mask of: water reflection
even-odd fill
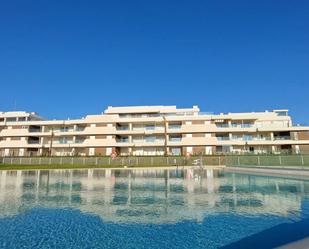
[[[66,170],[0,171],[0,216],[11,216],[25,211],[37,206],[46,207],[75,208],[85,212],[98,215],[106,221],[133,223],[159,223],[176,222],[184,220],[192,220],[201,221],[209,215],[220,213],[234,213],[244,215],[272,215],[298,217],[302,211],[302,200],[309,197],[309,182],[302,180],[231,173],[211,169],[157,170],[115,170],[89,169],[87,170]]]

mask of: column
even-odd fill
[[[193,154],[193,148],[194,147],[190,146],[185,148],[187,148],[187,153]],[[186,120],[185,125],[192,125],[192,121],[187,121]],[[185,137],[188,138],[192,138],[192,134],[186,134]]]
[[[295,152],[296,154],[300,154],[300,149],[299,145],[295,145]]]
[[[25,152],[25,150],[26,149],[23,148],[19,149],[19,155],[20,157],[24,156]]]
[[[89,148],[89,152],[88,155],[90,156],[94,156],[95,154],[95,148],[91,147],[93,148]],[[95,136],[90,136],[90,143],[94,143],[95,139]],[[91,128],[95,128],[96,126],[96,124],[91,124],[90,126]]]
[[[113,148],[111,147],[107,147],[106,150],[106,154],[107,156],[111,155],[112,151],[113,153]],[[113,136],[112,135],[108,135],[107,137],[106,135],[107,140],[108,140],[112,140]],[[107,127],[112,128],[113,126],[113,124],[111,123],[109,123],[108,122]],[[111,141],[107,141],[109,142]]]

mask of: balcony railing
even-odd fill
[[[230,140],[229,137],[217,137],[216,136],[217,140],[221,141],[225,141]]]
[[[276,136],[275,135],[274,140],[291,140],[291,137],[289,136]]]
[[[124,131],[122,130],[127,131],[129,130],[129,126],[120,126],[116,127],[116,130],[121,131]]]
[[[169,141],[172,142],[181,142],[182,140],[182,138],[170,138]]]
[[[129,141],[129,139],[127,138],[120,138],[115,140],[117,141],[115,142],[124,143],[128,143]]]
[[[229,124],[216,124],[216,127],[219,128],[229,128],[230,127]]]
[[[78,144],[84,143],[85,140],[75,140],[75,143]]]
[[[181,129],[181,125],[169,125],[168,128],[171,129]]]
[[[42,129],[34,128],[29,128],[29,130],[27,130],[31,133],[40,132],[42,132]]]
[[[28,140],[28,144],[40,144],[40,141],[38,140]]]

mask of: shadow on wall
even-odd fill
[[[309,238],[309,218],[301,221],[293,223],[284,223],[250,236],[230,244],[225,246],[221,247],[221,249],[259,249],[263,248],[264,249],[280,247],[281,246],[307,238]],[[309,244],[307,248],[309,248]]]

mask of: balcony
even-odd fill
[[[178,125],[174,124],[170,124],[168,127],[168,129],[172,129],[173,130],[177,129],[181,129],[181,125],[179,124],[180,125],[176,124]]]
[[[220,124],[216,124],[216,127],[219,128],[229,128],[230,127],[228,123],[222,123]]]
[[[38,140],[28,140],[28,144],[40,144],[40,141]]]
[[[84,143],[85,139],[76,139],[75,142],[76,144],[80,144]]]
[[[274,140],[291,140],[291,136],[276,136],[275,135]]]
[[[28,129],[29,133],[33,133],[42,132],[42,129],[40,128],[30,128]]]
[[[216,137],[218,141],[226,141],[230,140],[228,136],[220,136]]]
[[[253,128],[254,126],[254,124],[248,123],[246,124],[241,124],[240,127],[243,128]]]
[[[116,129],[118,131],[128,131],[129,130],[129,126],[117,126]]]
[[[74,127],[61,127],[53,129],[54,132],[61,132],[62,133],[71,132],[75,131]]]
[[[84,131],[86,127],[76,127],[75,131],[80,132]]]
[[[176,136],[178,137],[174,136],[176,137],[170,136],[169,138],[169,142],[181,142],[182,141],[182,137],[180,136]]]
[[[129,142],[129,138],[119,138],[115,140],[117,141],[115,142],[120,143],[128,143]]]

